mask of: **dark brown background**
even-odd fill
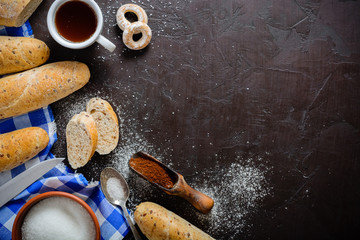
[[[132,212],[136,203],[147,200],[157,202],[180,215],[219,239],[336,239],[360,236],[356,228],[360,226],[360,138],[359,134],[360,118],[360,3],[356,1],[287,0],[207,1],[142,0],[136,3],[143,7],[149,16],[149,25],[153,32],[152,44],[142,51],[130,51],[124,46],[115,19],[117,9],[128,1],[105,1],[97,0],[104,13],[105,22],[103,34],[117,45],[115,52],[111,53],[96,44],[84,50],[69,50],[58,45],[49,35],[46,25],[46,15],[52,1],[44,1],[30,19],[36,37],[46,42],[52,51],[49,62],[65,60],[76,60],[86,63],[90,68],[92,75],[89,83],[76,93],[52,105],[58,128],[59,140],[52,151],[58,156],[64,156],[66,152],[64,129],[70,117],[69,110],[95,96],[106,98],[114,106],[121,110],[122,127],[129,128],[133,120],[139,123],[127,130],[140,132],[144,142],[154,148],[153,155],[160,154],[166,159],[161,159],[183,174],[190,184],[194,184],[191,176],[195,174],[216,180],[213,184],[221,184],[221,177],[214,170],[211,175],[199,174],[215,166],[220,169],[249,156],[261,157],[268,170],[265,176],[271,191],[260,203],[257,209],[244,216],[245,227],[236,230],[236,224],[230,220],[220,224],[224,230],[212,232],[204,221],[200,221],[192,208],[181,200],[155,190],[145,197],[133,191],[129,205]],[[98,180],[101,169],[114,164],[115,153],[100,157],[96,153],[90,163],[77,171],[82,173],[90,180]],[[134,175],[130,174],[128,181],[131,189],[137,189]],[[223,206],[230,216],[237,213]],[[227,199],[235,202],[239,199]]]

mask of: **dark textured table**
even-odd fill
[[[356,1],[295,0],[221,1],[143,0],[134,2],[146,9],[153,34],[151,44],[142,51],[132,51],[123,46],[120,29],[116,26],[115,13],[120,6],[128,1],[98,1],[105,18],[103,34],[118,46],[112,54],[97,44],[82,50],[72,50],[61,47],[49,35],[46,24],[46,15],[52,1],[44,1],[30,19],[36,37],[46,42],[51,50],[50,62],[65,60],[76,60],[88,64],[92,75],[89,83],[79,91],[52,105],[58,129],[58,140],[52,151],[58,156],[66,156],[65,126],[73,115],[85,109],[86,102],[92,97],[102,97],[110,102],[120,118],[120,143],[112,154],[101,156],[96,154],[86,166],[77,170],[91,180],[97,181],[103,166],[115,166],[128,180],[131,190],[131,198],[127,206],[133,211],[136,205],[144,201],[156,202],[181,216],[218,239],[339,239],[360,235],[356,228],[360,226],[360,134],[360,3]],[[182,174],[190,185],[207,194],[215,200],[215,206],[209,215],[201,214],[182,199],[165,194],[129,170],[128,161],[131,155],[139,150],[146,151]]]

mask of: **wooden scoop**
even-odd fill
[[[195,208],[204,213],[208,213],[212,208],[214,204],[213,199],[206,195],[196,190],[191,187],[185,182],[184,177],[180,174],[171,169],[158,160],[152,156],[148,154],[141,152],[136,152],[132,157],[129,162],[130,168],[147,180],[168,194],[182,197],[192,204]],[[156,179],[160,176],[166,176],[165,181],[159,181],[154,178],[152,178],[152,174],[158,177]]]

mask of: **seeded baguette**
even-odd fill
[[[89,81],[90,75],[89,68],[83,63],[72,61],[64,61],[44,65],[24,72],[8,76],[0,79],[0,119],[18,115],[46,106],[56,101],[69,95],[82,87]]]
[[[135,220],[143,234],[150,240],[184,240],[182,239],[191,240],[215,240],[213,238],[198,228],[188,222],[184,219],[170,211],[159,205],[151,202],[145,202],[138,205],[135,210],[134,215]]]
[[[13,131],[8,133],[0,134],[0,172],[6,171],[16,167],[31,159],[35,156],[47,146],[49,141],[49,137],[46,131],[41,128],[37,127],[31,127]]]
[[[14,37],[0,36],[0,75],[18,72],[30,69],[38,66],[44,63],[48,60],[50,53],[48,46],[42,41],[34,38],[26,37]]]
[[[43,0],[0,0],[0,25],[2,25],[12,27],[20,27],[32,14],[40,4]]]
[[[95,121],[98,134],[98,143],[96,149],[97,152],[102,155],[110,153],[111,151],[115,149],[118,143],[119,137],[119,125],[117,116],[110,104],[106,101],[100,98],[93,98],[88,101],[86,108],[86,111],[93,117]]]
[[[98,139],[98,135],[96,127],[95,121],[91,115],[85,112],[81,112],[81,113],[74,115],[67,125],[66,128],[67,155],[69,163],[73,169],[76,169],[83,166],[90,160],[94,153],[97,145]]]

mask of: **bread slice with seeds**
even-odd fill
[[[86,110],[95,120],[96,126],[98,133],[98,142],[96,150],[101,155],[110,153],[111,151],[115,149],[118,143],[119,139],[119,125],[117,116],[110,104],[106,101],[100,98],[93,98],[88,101],[86,108]]]
[[[83,166],[90,160],[94,153],[98,142],[98,136],[95,121],[93,117],[89,113],[85,112],[81,112],[81,113],[74,115],[67,125],[66,128],[67,154],[68,160],[72,168],[76,169]]]

